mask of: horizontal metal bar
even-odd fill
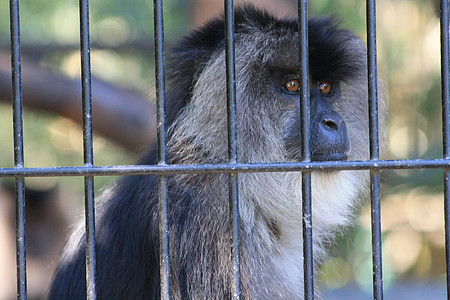
[[[130,165],[108,166],[94,166],[54,167],[32,168],[0,168],[0,178],[11,177],[44,177],[67,176],[107,176],[128,175],[151,174],[155,175],[168,174],[186,174],[215,173],[240,173],[265,172],[317,171],[358,170],[364,170],[403,169],[446,169],[450,168],[450,159],[436,159],[432,160],[396,160],[374,161],[350,161],[328,162],[297,162],[275,163],[262,163],[214,164],[192,165]]]

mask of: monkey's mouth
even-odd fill
[[[345,152],[332,152],[330,153],[312,153],[312,161],[342,161],[347,160],[347,153]]]

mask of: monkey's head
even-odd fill
[[[299,97],[299,43],[297,20],[280,20],[251,7],[245,7],[235,12],[235,36],[238,162],[273,162],[298,161],[301,157],[301,127]],[[369,157],[368,108],[366,49],[361,40],[347,30],[341,29],[333,18],[318,18],[309,20],[309,70],[311,121],[310,126],[312,159],[317,161],[340,160],[363,160]],[[171,77],[168,84],[170,111],[168,118],[171,127],[169,147],[172,163],[222,163],[227,161],[227,121],[224,20],[220,19],[211,22],[181,41],[173,56]],[[316,220],[320,219],[325,223],[344,224],[351,206],[361,193],[367,191],[367,171],[341,171],[337,172],[313,172],[313,213]],[[276,211],[281,206],[291,207],[300,203],[298,199],[301,189],[298,184],[301,173],[270,174],[263,175],[241,174],[240,178],[246,182],[240,185],[248,199],[257,199],[258,205],[268,212]],[[385,107],[381,96],[379,107],[380,125],[380,136],[383,137]],[[269,185],[278,187],[277,191],[267,189],[262,192],[260,187],[271,181]],[[293,204],[286,200],[295,198]]]
[[[296,21],[279,20],[250,7],[236,11],[235,19],[238,145],[238,154],[240,162],[257,162],[296,161],[301,157],[299,90],[299,58],[298,29]],[[313,160],[358,160],[368,158],[368,123],[367,100],[366,51],[360,39],[346,30],[339,28],[332,18],[309,20],[309,38],[311,117],[311,148]],[[173,56],[171,78],[168,85],[170,105],[175,107],[168,116],[172,135],[171,144],[182,157],[183,163],[226,162],[227,133],[224,25],[224,20],[214,20],[184,39],[176,49]],[[382,116],[384,106],[380,104]]]

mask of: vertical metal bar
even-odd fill
[[[300,115],[302,122],[301,136],[303,161],[307,162],[311,162],[310,141],[310,100],[309,77],[308,32],[308,9],[307,0],[298,0],[298,24],[300,52],[300,77],[301,81],[300,106]],[[302,212],[303,244],[303,257],[304,279],[304,299],[314,299],[314,278],[312,234],[312,229],[311,176],[311,172],[302,172]]]
[[[13,94],[13,116],[14,138],[14,162],[16,168],[24,168],[23,137],[22,95],[21,86],[21,68],[20,45],[20,27],[19,0],[10,0],[10,23],[11,45],[12,88]],[[16,252],[17,274],[17,293],[18,299],[27,299],[26,253],[25,224],[25,185],[23,177],[15,177],[15,184],[16,208]]]
[[[382,256],[381,233],[380,208],[380,175],[378,171],[371,171],[371,207],[372,229],[372,251],[373,273],[373,285],[374,299],[380,300],[383,299],[383,289],[382,266]]]
[[[84,164],[88,167],[93,166],[93,147],[92,124],[92,106],[91,83],[90,48],[89,21],[89,0],[79,0],[80,12],[80,40],[81,62],[82,96],[83,128],[83,140]],[[94,180],[93,176],[86,176],[84,180],[85,188],[85,207],[86,229],[86,285],[87,299],[96,299],[96,262],[95,239],[95,227]]]
[[[155,65],[157,108],[157,120],[158,150],[158,160],[160,165],[166,165],[167,146],[166,137],[166,124],[165,81],[165,65],[164,42],[163,7],[163,0],[156,0],[154,3],[154,23],[155,49]],[[158,175],[158,200],[159,222],[160,256],[160,269],[161,299],[171,299],[170,262],[169,239],[168,197],[168,176],[164,175]]]
[[[450,103],[449,66],[450,68],[449,59],[449,0],[441,0],[440,5],[441,42],[441,77],[442,99],[442,113],[443,135],[443,157],[450,160]],[[447,299],[450,299],[450,169],[443,169],[444,175],[444,204],[445,234],[446,256],[447,295]]]
[[[375,0],[367,0],[366,9],[367,24],[368,64],[368,85],[369,125],[370,147],[370,160],[379,160],[379,145],[378,122],[377,78],[376,35],[376,5]],[[373,270],[373,287],[374,299],[383,300],[382,260],[381,233],[380,204],[380,176],[379,171],[370,170],[371,184],[371,206],[372,228],[372,248]]]
[[[226,27],[225,31],[226,43],[226,68],[227,90],[228,141],[228,157],[230,165],[238,162],[237,153],[237,137],[236,114],[236,88],[235,65],[235,50],[234,27],[234,4],[233,0],[224,0],[225,10],[225,15]],[[238,173],[229,173],[229,194],[230,216],[230,226],[232,229],[232,252],[234,273],[233,292],[233,299],[241,299],[241,284],[240,261],[240,242],[239,219],[238,177]]]

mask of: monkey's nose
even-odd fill
[[[348,135],[345,122],[337,113],[330,113],[321,117],[321,121],[316,124],[316,129],[312,131],[312,159],[317,161],[338,160],[344,160],[348,157],[346,155],[349,147]]]
[[[347,135],[345,122],[339,115],[335,114],[328,114],[322,117],[322,119],[318,125],[318,136],[321,140],[321,143],[326,149],[328,144],[328,146],[339,145],[344,140],[346,135]]]
[[[339,131],[339,128],[343,126],[345,126],[345,124],[344,120],[340,117],[327,116],[325,117],[324,117],[320,124],[320,127],[325,130],[334,131]]]
[[[335,120],[329,119],[324,119],[323,121],[322,119],[321,125],[323,128],[331,130],[337,130],[338,128],[338,126]]]

